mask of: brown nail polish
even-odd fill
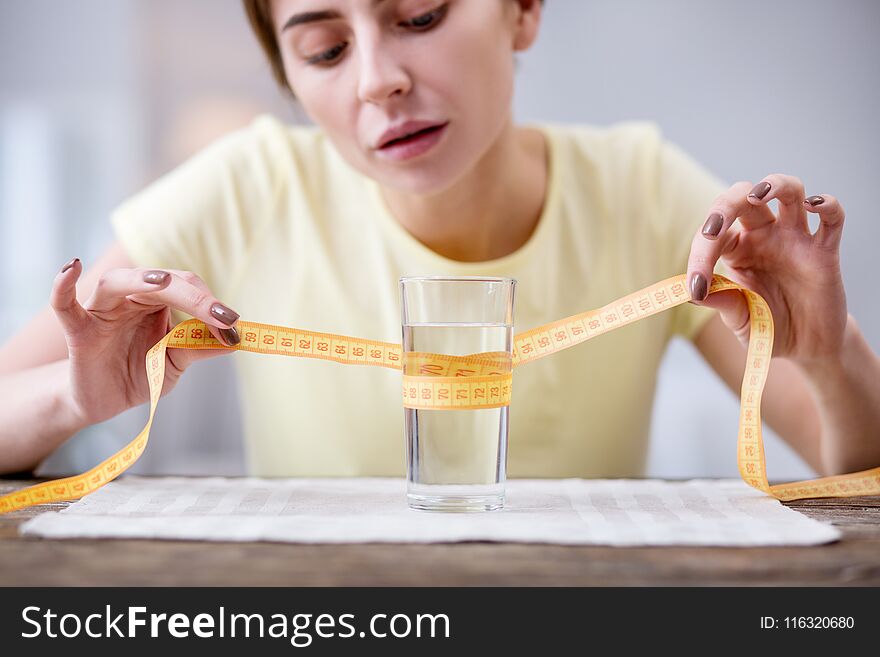
[[[819,195],[815,195],[809,197],[804,200],[811,206],[817,206],[823,204],[825,199]]]
[[[214,303],[210,309],[212,316],[231,327],[239,318],[241,316],[224,305],[219,303]]]
[[[61,273],[65,273],[66,272],[73,267],[75,263],[79,261],[79,258],[74,258],[74,259],[64,265],[61,269]]]
[[[713,213],[707,219],[702,229],[702,235],[709,237],[717,237],[723,225],[723,216],[718,213]]]
[[[219,333],[224,343],[228,346],[233,346],[240,343],[240,337],[237,331],[234,327],[230,327],[232,328],[219,329]]]
[[[767,195],[771,188],[771,184],[765,181],[757,184],[753,188],[749,194],[749,196],[761,200]]]
[[[169,276],[168,272],[153,270],[144,273],[143,278],[144,282],[151,284],[160,285],[165,283]]]
[[[697,273],[692,277],[691,284],[691,296],[693,300],[701,301],[704,300],[707,294],[707,286],[706,279],[701,274]]]

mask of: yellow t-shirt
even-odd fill
[[[599,306],[651,283],[685,271],[692,237],[704,220],[712,200],[725,187],[662,137],[651,123],[625,123],[606,128],[536,123],[548,139],[550,166],[547,198],[537,227],[527,243],[508,257],[470,264],[444,258],[414,239],[386,210],[376,183],[350,167],[318,128],[286,125],[270,117],[259,117],[250,126],[223,138],[122,205],[111,218],[119,240],[138,266],[190,270],[200,275],[220,300],[249,320],[396,342],[401,340],[398,278],[403,275],[456,275],[505,276],[517,279],[514,332]],[[508,473],[512,477],[617,477],[643,475],[657,370],[668,341],[676,334],[690,340],[714,311],[687,304],[516,370],[511,404]],[[340,365],[316,360],[236,353],[244,434],[250,472],[260,476],[401,476],[405,473],[400,374],[391,370]]]

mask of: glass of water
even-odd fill
[[[408,502],[411,509],[435,511],[488,511],[503,508],[506,477],[509,405],[499,407],[473,410],[431,410],[404,408]],[[400,281],[404,362],[404,374],[417,376],[425,373],[407,371],[406,352],[464,355],[500,351],[508,372],[512,356],[515,280],[508,278],[452,277],[402,277]]]

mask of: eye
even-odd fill
[[[400,23],[399,25],[416,31],[427,31],[439,24],[448,12],[448,2],[429,12]],[[336,62],[347,47],[348,42],[343,42],[323,52],[306,58],[306,63],[311,65],[328,66]]]
[[[307,58],[306,60],[307,64],[315,65],[330,64],[337,60],[347,46],[347,42],[343,42],[321,53]]]
[[[426,31],[430,29],[440,22],[447,12],[448,8],[448,4],[444,4],[430,12],[400,23],[401,27],[407,27],[419,31]]]

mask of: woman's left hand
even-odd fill
[[[842,206],[830,195],[806,197],[800,178],[773,173],[754,186],[747,182],[737,183],[716,199],[703,226],[694,237],[689,258],[687,278],[693,303],[718,309],[724,323],[746,345],[749,337],[749,313],[745,297],[738,291],[723,291],[705,298],[715,264],[720,258],[729,268],[735,282],[761,295],[770,306],[775,326],[774,356],[786,357],[802,364],[816,363],[839,357],[848,318],[845,295],[839,263],[839,247],[845,216]],[[816,234],[811,234],[807,219],[807,211],[819,214],[820,224]],[[778,200],[778,217],[766,204],[774,198]]]

